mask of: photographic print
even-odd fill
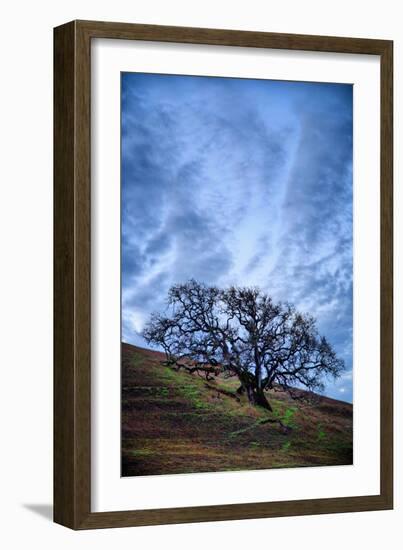
[[[121,78],[121,476],[136,476],[343,465],[353,464],[353,88],[351,84],[280,81],[204,76],[122,73]]]

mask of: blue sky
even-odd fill
[[[153,311],[163,311],[168,290],[171,285],[191,278],[225,287],[232,284],[259,286],[274,298],[291,302],[300,310],[313,314],[317,319],[320,332],[326,336],[346,363],[346,371],[337,382],[328,381],[325,394],[352,401],[352,85],[221,78],[122,73],[122,341],[146,346],[139,334]]]

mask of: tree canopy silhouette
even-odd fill
[[[166,355],[167,363],[194,372],[203,373],[208,379],[223,372],[230,376],[237,376],[240,382],[238,393],[245,393],[250,403],[272,410],[264,390],[272,389],[289,392],[296,399],[300,394],[296,388],[305,388],[311,391],[323,391],[325,376],[338,377],[344,368],[344,362],[338,357],[326,338],[318,334],[315,320],[312,316],[300,313],[290,304],[280,302],[276,303],[258,288],[231,287],[224,289],[190,280],[186,283],[172,286],[168,295],[169,315],[153,314],[142,334],[147,342],[162,347]]]

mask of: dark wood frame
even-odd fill
[[[54,521],[74,529],[100,528],[284,516],[391,509],[393,505],[393,266],[392,216],[393,188],[393,41],[300,35],[84,21],[72,21],[54,30],[54,248]],[[106,38],[315,51],[378,55],[381,59],[381,348],[381,486],[379,495],[291,501],[92,513],[90,505],[90,436],[91,428],[90,405],[90,333],[91,327],[90,304],[90,231],[91,209],[90,185],[90,59],[92,38]]]

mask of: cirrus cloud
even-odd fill
[[[276,299],[292,302],[300,309],[311,313],[317,318],[319,327],[346,362],[347,372],[336,383],[329,381],[326,394],[352,400],[352,85],[123,73],[122,78],[122,339],[144,346],[140,333],[151,312],[163,310],[170,285],[192,278],[218,285],[258,285]]]

